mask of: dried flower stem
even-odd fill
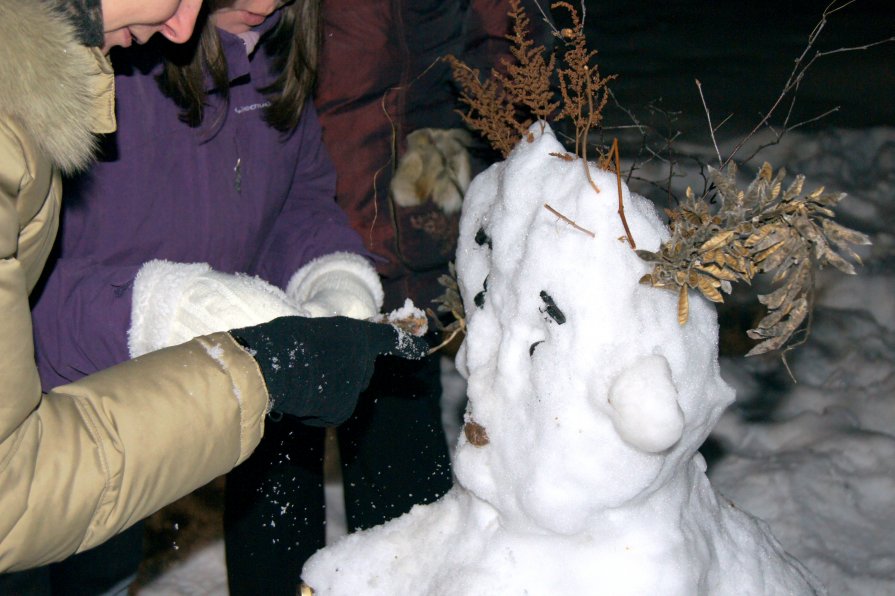
[[[711,139],[718,158],[719,168],[723,161],[715,135],[715,129],[712,125],[711,116],[703,92],[701,83],[698,79],[694,79],[699,92],[700,98],[707,118]]]

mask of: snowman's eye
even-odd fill
[[[482,226],[477,232],[475,236],[475,241],[479,246],[488,245],[489,249],[493,248],[492,241]]]
[[[485,294],[487,293],[488,285],[488,277],[486,277],[483,283],[483,290],[478,293],[474,296],[474,301],[475,305],[479,308],[483,308],[485,301]]]
[[[551,296],[547,292],[542,290],[539,294],[546,307],[540,312],[545,313],[553,319],[557,324],[561,325],[566,322],[566,318],[564,314],[556,304]]]

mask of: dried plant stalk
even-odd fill
[[[479,70],[471,68],[450,54],[444,58],[451,64],[454,80],[461,86],[460,100],[468,106],[468,111],[460,114],[469,127],[482,133],[495,150],[499,151],[504,157],[508,156],[531,121],[518,122],[516,111],[506,92],[493,77],[481,82]]]

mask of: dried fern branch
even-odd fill
[[[556,2],[551,8],[563,8],[569,12],[573,26],[553,33],[558,39],[555,50],[546,59],[544,46],[534,44],[530,37],[530,21],[519,0],[510,0],[509,16],[513,23],[513,33],[506,38],[511,42],[510,52],[512,59],[502,59],[502,69],[492,68],[489,77],[483,81],[478,70],[471,68],[454,56],[446,56],[445,60],[451,65],[453,77],[461,89],[460,101],[468,107],[461,115],[469,127],[482,133],[495,149],[506,157],[520,138],[524,136],[535,119],[546,122],[570,119],[576,130],[575,153],[587,161],[587,140],[591,131],[598,130],[602,122],[602,112],[609,99],[607,84],[616,76],[601,77],[594,58],[598,52],[588,50],[582,22],[573,6],[567,2]],[[552,82],[554,76],[558,84],[558,93]]]
[[[468,106],[468,110],[461,113],[463,120],[470,128],[483,134],[493,148],[506,157],[529,126],[531,121],[519,122],[516,117],[516,110],[505,91],[493,77],[481,82],[479,70],[471,68],[454,56],[449,55],[444,58],[451,65],[453,78],[461,87],[460,101]]]
[[[547,61],[544,57],[545,48],[541,46],[534,47],[534,42],[528,38],[530,22],[518,0],[510,1],[511,9],[509,15],[513,23],[513,35],[508,37],[512,43],[510,51],[514,60],[502,59],[506,74],[496,71],[492,74],[498,83],[504,88],[514,104],[525,106],[533,117],[546,122],[556,111],[560,103],[554,100],[554,93],[550,84],[550,78],[555,68],[556,58],[554,54]],[[525,133],[527,127],[519,133]]]
[[[587,140],[590,132],[599,128],[602,121],[602,112],[609,99],[607,84],[616,76],[600,77],[598,66],[594,61],[597,51],[588,49],[582,22],[574,6],[562,0],[551,5],[552,9],[564,8],[568,12],[573,26],[558,32],[564,48],[561,60],[564,66],[557,70],[560,90],[562,108],[559,115],[559,120],[568,119],[573,123],[576,132],[575,152],[587,161]]]
[[[510,17],[514,23],[513,34],[506,37],[511,41],[510,52],[514,60],[504,59],[502,63],[505,73],[493,67],[488,78],[482,82],[478,69],[472,69],[454,56],[450,55],[444,58],[451,66],[454,79],[461,88],[460,100],[469,108],[460,115],[469,127],[480,132],[503,157],[507,157],[520,138],[525,135],[535,118],[547,120],[559,105],[554,101],[550,81],[550,77],[555,68],[555,57],[544,58],[545,46],[535,46],[530,39],[529,27],[530,22],[520,4],[520,0],[510,0]]]
[[[642,278],[640,282],[679,292],[678,321],[685,325],[689,315],[688,290],[695,289],[712,302],[723,302],[723,293],[731,294],[732,282],[750,282],[759,272],[772,274],[773,291],[757,298],[767,309],[767,315],[746,335],[760,341],[746,356],[756,355],[784,348],[809,315],[815,270],[830,265],[847,274],[855,274],[854,266],[836,250],[860,264],[860,257],[850,246],[871,244],[868,236],[835,223],[833,209],[844,197],[845,193],[825,193],[822,187],[806,195],[801,194],[805,178],[799,175],[786,190],[781,191],[785,170],[781,169],[774,176],[771,166],[765,163],[745,192],[737,187],[735,166],[732,161],[724,172],[709,167],[709,174],[720,198],[719,206],[713,213],[708,202],[687,189],[686,198],[675,211],[668,211],[672,235],[656,253],[639,249],[636,254],[653,265],[653,271]]]

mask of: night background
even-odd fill
[[[670,112],[680,112],[678,126],[688,140],[701,143],[707,140],[705,116],[694,79],[700,79],[715,126],[730,114],[734,115],[717,133],[728,137],[751,129],[775,101],[827,5],[826,0],[734,1],[674,0],[664,2],[588,1],[585,28],[591,48],[599,51],[597,58],[602,76],[618,74],[611,87],[621,105],[646,119],[650,102]],[[791,124],[812,119],[835,107],[841,109],[811,124],[809,128],[878,126],[895,124],[895,42],[819,58],[810,68],[799,90]],[[818,50],[825,51],[867,44],[895,36],[895,3],[884,0],[859,0],[830,15],[807,60]],[[612,126],[615,115],[608,109],[606,125]],[[775,124],[783,117],[783,105],[772,120]],[[559,21],[564,11],[555,11]]]

